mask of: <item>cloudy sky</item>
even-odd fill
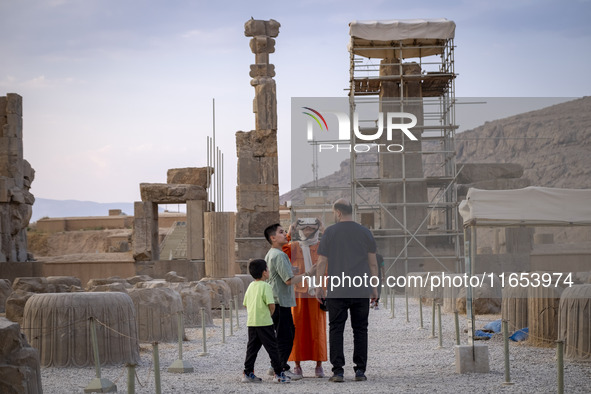
[[[410,1],[386,0],[343,1],[329,0],[304,1],[96,0],[0,0],[0,94],[19,93],[24,99],[24,156],[37,171],[31,192],[40,198],[85,200],[101,202],[131,202],[139,200],[139,182],[166,182],[167,168],[206,166],[206,137],[212,133],[212,98],[216,102],[216,140],[224,155],[225,210],[235,210],[236,161],[234,132],[253,129],[252,99],[255,91],[250,85],[249,66],[254,60],[243,26],[247,19],[275,19],[282,24],[271,61],[276,68],[279,125],[280,193],[290,190],[290,97],[342,97],[348,84],[348,24],[351,20],[446,18],[456,22],[456,97],[579,97],[591,94],[591,78],[588,72],[591,56],[590,0]]]

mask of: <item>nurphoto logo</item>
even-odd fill
[[[359,153],[368,152],[375,148],[377,152],[400,152],[404,151],[404,146],[400,144],[392,144],[378,143],[385,130],[387,141],[392,141],[393,131],[400,131],[412,141],[418,141],[417,137],[409,130],[417,125],[417,119],[415,115],[405,112],[388,112],[385,117],[386,121],[386,127],[384,127],[384,114],[380,111],[377,118],[375,133],[371,134],[363,134],[359,127],[359,116],[357,112],[354,112],[352,125],[349,115],[343,112],[331,111],[323,111],[324,114],[334,115],[338,123],[338,141],[350,141],[350,130],[352,126],[355,137],[360,140],[367,141],[368,143],[359,144],[343,143],[318,143],[318,152],[329,151],[339,152],[340,151],[349,151],[353,150]],[[329,132],[328,123],[322,113],[310,107],[302,107],[305,111],[301,112],[307,116],[307,125],[306,129],[308,141],[314,141],[314,124],[317,124],[321,132]]]

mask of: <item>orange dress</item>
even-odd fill
[[[292,312],[295,329],[295,335],[292,350],[288,361],[327,361],[326,313],[320,309],[319,302],[315,297],[308,295],[308,286],[302,283],[295,286],[296,300],[297,305],[292,308]],[[306,270],[302,250],[298,242],[291,242],[283,247],[283,251],[288,255],[293,266],[298,268],[298,274],[303,274]],[[313,264],[317,262],[317,251],[319,243],[310,247],[310,252]]]

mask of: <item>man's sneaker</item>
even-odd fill
[[[284,371],[283,373],[292,380],[298,380],[302,379],[303,376],[300,374],[292,373],[291,371],[287,370],[288,371]]]
[[[379,306],[377,303],[374,308],[374,310],[379,310]]]
[[[357,370],[355,374],[355,376],[354,380],[357,381],[366,381],[367,379],[367,378],[362,370]]]
[[[335,374],[331,377],[329,379],[330,382],[344,382],[344,376],[341,372],[341,374]]]
[[[253,372],[251,372],[247,375],[248,374],[243,374],[243,377],[241,381],[243,383],[259,383],[263,380],[262,379],[256,376],[255,376]]]
[[[275,374],[274,368],[272,366],[268,368],[267,374],[270,376],[274,376]]]
[[[319,366],[315,367],[315,377],[320,378],[324,378],[325,376],[324,371],[322,366]]]
[[[284,372],[280,372],[282,373],[279,375],[274,374],[273,381],[275,383],[290,383],[291,381],[291,379],[287,376],[286,376]]]

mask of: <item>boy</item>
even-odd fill
[[[245,292],[243,304],[247,309],[247,313],[248,341],[242,383],[257,383],[263,381],[253,373],[256,359],[258,352],[263,345],[270,357],[275,374],[273,380],[276,383],[290,383],[290,378],[283,373],[278,351],[273,325],[273,321],[271,317],[275,309],[272,287],[264,281],[269,278],[269,274],[265,260],[259,259],[255,259],[249,263],[249,272],[255,281],[250,284]]]
[[[292,373],[287,362],[293,346],[295,331],[291,308],[296,306],[296,299],[293,285],[301,282],[303,277],[309,277],[315,273],[315,265],[311,270],[300,275],[294,275],[292,266],[288,256],[282,250],[283,245],[288,244],[287,234],[280,224],[276,223],[266,228],[264,234],[271,247],[264,259],[267,263],[269,268],[269,282],[272,288],[276,306],[275,310],[272,316],[273,324],[275,328],[279,356],[282,368],[286,376],[294,380],[302,379],[302,375]]]

